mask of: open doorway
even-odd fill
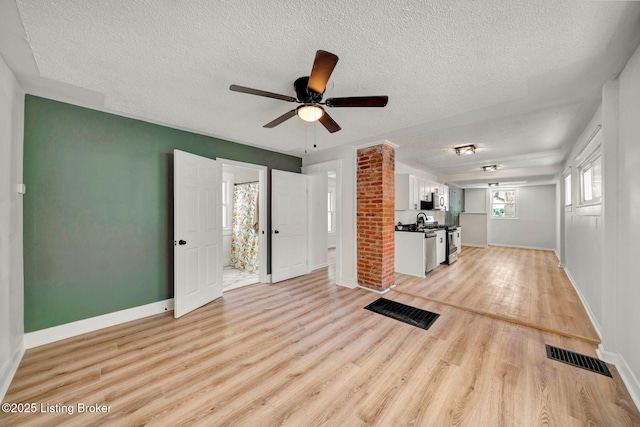
[[[335,257],[337,237],[336,233],[337,223],[337,203],[336,172],[335,170],[327,171],[327,261],[330,274],[335,275]]]
[[[338,284],[344,284],[342,273],[342,230],[344,226],[344,220],[342,216],[342,162],[338,160],[325,162],[306,166],[301,169],[309,178],[309,251],[309,263],[310,271],[327,266],[331,280]]]
[[[223,184],[222,193],[223,253],[223,292],[260,282],[266,282],[266,248],[264,230],[266,226],[266,218],[265,214],[266,204],[266,167],[254,165],[222,159]]]

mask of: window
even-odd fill
[[[598,151],[580,166],[580,205],[592,205],[601,203],[602,191],[602,165],[600,152]]]
[[[232,176],[223,176],[222,189],[222,223],[223,229],[231,229],[232,225],[232,217],[233,197],[232,184],[231,182],[233,178]]]
[[[571,183],[572,185],[571,171],[569,171],[565,177],[564,180],[564,186],[565,198],[564,205],[570,207],[572,204],[572,192]]]
[[[491,190],[491,218],[505,218],[516,219],[516,190]]]
[[[328,204],[327,202],[328,209],[328,232],[330,233],[335,232],[335,195],[334,191],[328,191]]]

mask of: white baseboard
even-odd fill
[[[515,245],[501,244],[493,243],[489,243],[489,246],[507,247],[523,249],[539,250],[550,251],[554,251],[555,253],[555,249],[551,248],[546,248],[527,246]]]
[[[483,244],[466,243],[462,243],[462,246],[474,247],[487,248],[488,246],[489,245]]]
[[[309,273],[310,273],[316,270],[323,268],[328,267],[329,263],[327,262],[313,266],[310,267]]]
[[[375,290],[364,286],[358,285],[357,286],[358,288],[371,292],[381,295],[383,295],[385,294],[395,287],[396,286],[395,284],[381,291]]]
[[[4,366],[0,370],[0,402],[3,402],[12,380],[16,373],[25,351],[24,342],[22,341],[12,356],[11,360],[6,362]]]
[[[619,354],[606,351],[601,343],[596,352],[600,359],[608,363],[615,365],[636,407],[640,409],[640,383],[629,366],[628,365],[623,357]]]
[[[576,292],[579,297],[582,304],[585,309],[592,324],[599,338],[602,340],[601,327],[597,319],[580,288],[578,287],[569,270],[564,266],[564,270],[569,280]]]
[[[166,300],[98,316],[69,323],[33,332],[25,333],[24,346],[27,349],[69,338],[104,328],[139,319],[168,311],[173,310],[174,306],[173,298]]]

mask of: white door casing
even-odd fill
[[[222,224],[221,220],[222,202],[221,198],[222,168],[218,161],[174,149],[174,317],[177,318],[194,310],[221,296],[223,287],[222,278]]]
[[[295,173],[276,170],[272,170],[272,227],[272,251],[271,264],[272,282],[277,282],[302,275],[307,274],[307,176]]]

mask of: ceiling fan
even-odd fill
[[[297,115],[302,119],[309,122],[319,121],[331,134],[342,129],[325,110],[322,105],[329,107],[383,107],[387,105],[388,96],[372,96],[329,98],[322,102],[322,98],[328,81],[338,61],[338,57],[329,52],[318,49],[310,76],[300,77],[294,82],[294,86],[297,98],[289,96],[236,85],[231,85],[229,90],[302,104],[296,108],[284,114],[262,127],[272,128]]]

